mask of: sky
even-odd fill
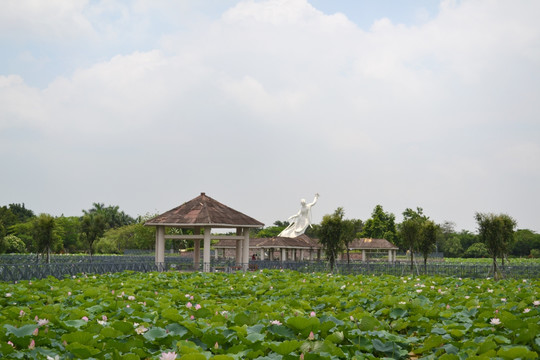
[[[0,204],[23,203],[37,214],[79,216],[94,203],[117,206],[132,216],[163,213],[203,193],[270,226],[298,212],[302,197],[310,203],[317,192],[320,200],[312,209],[314,223],[343,206],[346,218],[367,220],[378,203],[400,223],[404,209],[420,207],[435,223],[454,222],[456,230],[476,231],[475,212],[512,215],[520,228],[540,232],[540,27],[537,20],[539,0],[178,0],[81,0],[63,1],[3,0],[0,4]]]

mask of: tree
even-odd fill
[[[536,249],[540,249],[540,234],[538,234],[533,231],[526,229],[520,229],[515,232],[515,240],[511,247],[510,254],[517,256],[530,256],[532,250]]]
[[[423,209],[418,206],[416,211],[408,208],[403,212],[404,221],[399,225],[402,243],[407,248],[410,253],[411,263],[410,268],[413,273],[414,259],[414,252],[420,249],[423,228],[425,223],[427,222],[429,218],[423,214]],[[426,263],[427,261],[427,255],[426,257]]]
[[[430,253],[432,253],[436,248],[436,243],[438,230],[438,226],[431,220],[425,220],[422,225],[418,244],[418,248],[421,254],[423,255],[425,272],[427,273],[427,259]]]
[[[324,249],[328,259],[331,271],[335,270],[334,269],[337,255],[342,251],[343,245],[343,237],[342,239],[343,226],[342,222],[344,214],[344,208],[338,207],[332,215],[324,215],[319,228],[318,227],[319,240]]]
[[[342,242],[346,250],[347,256],[347,263],[350,264],[350,252],[349,245],[356,237],[357,233],[361,232],[362,228],[362,221],[358,219],[347,219],[342,221]]]
[[[262,229],[258,231],[255,235],[256,238],[270,238],[275,237],[290,224],[286,221],[280,221],[278,220],[274,222],[274,226],[267,227]]]
[[[103,214],[97,212],[93,213],[88,213],[83,216],[81,220],[81,234],[87,243],[89,248],[89,252],[92,257],[93,253],[93,245],[95,241],[103,235],[106,228],[106,220]]]
[[[514,230],[516,226],[516,221],[506,214],[498,214],[500,215],[490,214],[476,213],[475,217],[478,225],[479,235],[480,240],[486,245],[489,254],[493,260],[493,275],[496,280],[502,277],[497,267],[497,258],[499,257],[503,259],[508,255],[509,248],[514,236]]]
[[[34,236],[34,240],[36,245],[37,253],[46,253],[46,260],[48,264],[50,261],[50,253],[54,246],[58,243],[60,239],[56,230],[56,225],[55,218],[48,214],[40,214],[33,222]]]
[[[85,249],[85,245],[81,242],[80,235],[80,218],[75,216],[69,217],[61,216],[56,219],[57,225],[60,233],[62,237],[63,248],[66,252],[71,253],[79,252]]]
[[[125,225],[129,225],[135,223],[135,220],[130,216],[119,210],[119,206],[106,206],[102,203],[93,203],[93,207],[88,210],[82,210],[85,215],[99,214],[103,215],[106,224],[106,228],[117,228]]]
[[[418,218],[410,218],[403,221],[400,225],[400,235],[403,245],[407,248],[410,253],[411,265],[410,263],[411,272],[413,272],[414,258],[414,253],[417,248],[417,240],[420,234],[422,223]]]
[[[382,205],[376,205],[371,215],[371,218],[366,221],[360,234],[360,237],[367,238],[374,238],[385,239],[395,244],[397,238],[397,234],[395,222],[395,218],[394,214],[384,212]]]
[[[25,204],[24,203],[22,204],[9,204],[9,210],[16,216],[18,224],[19,223],[23,223],[28,221],[35,217],[35,215],[33,211],[25,208]]]

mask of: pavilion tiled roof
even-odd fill
[[[400,249],[386,239],[383,239],[359,238],[361,239],[355,239],[351,242],[350,242],[348,247],[352,250],[355,249],[362,250],[360,249],[369,250],[381,249],[384,250],[391,250],[389,249],[395,250]]]
[[[230,228],[228,227],[249,227],[258,228],[265,225],[257,220],[227,206],[219,202],[208,196],[203,192],[197,197],[177,207],[155,217],[145,222],[145,225],[159,225],[181,227],[206,226]]]

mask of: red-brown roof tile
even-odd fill
[[[264,224],[211,198],[203,192],[201,195],[179,206],[153,218],[145,222],[145,225],[155,226],[160,225],[182,227],[204,226],[221,227],[227,228],[232,227],[249,227],[258,228],[264,226]]]

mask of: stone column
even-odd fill
[[[281,260],[282,262],[286,261],[286,250],[287,249],[283,248],[281,250]]]
[[[200,239],[195,239],[194,242],[194,259],[193,257],[194,265],[194,269],[197,270],[199,269],[200,265]],[[200,228],[194,228],[194,235],[200,235]]]
[[[211,258],[210,254],[211,254],[210,250],[211,244],[211,228],[209,227],[205,227],[204,230],[204,237],[203,258],[203,272],[210,272],[210,266]]]
[[[265,260],[265,250],[266,249],[262,248],[260,250],[260,260]]]
[[[388,250],[388,260],[391,264],[392,260],[392,254],[393,250],[389,249],[391,250]]]
[[[362,250],[362,261],[365,262],[366,260],[366,250]]]
[[[242,244],[243,240],[238,239],[237,241],[236,239],[236,264],[237,266],[241,266],[242,260]],[[237,227],[236,234],[238,236],[242,235],[242,229]]]
[[[249,266],[249,228],[244,228],[243,230],[244,240],[243,238],[242,258],[242,262],[243,270],[246,271],[248,270]]]
[[[164,258],[165,242],[164,234],[165,236],[165,227],[163,226],[156,226],[156,233],[155,254],[155,262],[158,267],[163,266],[165,262]]]

